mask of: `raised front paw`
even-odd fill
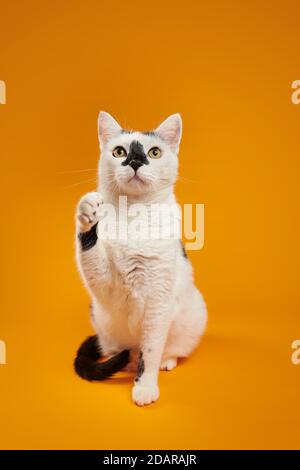
[[[137,405],[142,406],[151,404],[151,403],[156,401],[159,397],[159,389],[157,385],[155,384],[149,384],[145,385],[138,383],[136,383],[133,388],[132,391],[132,399]]]
[[[103,204],[103,200],[102,195],[98,192],[90,192],[83,196],[80,200],[77,209],[77,220],[79,227],[79,231],[82,232],[88,231],[94,225],[99,221],[100,206]]]

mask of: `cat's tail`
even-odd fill
[[[82,378],[89,381],[99,381],[107,379],[127,365],[130,359],[130,354],[129,350],[125,350],[112,357],[104,362],[97,362],[102,356],[101,348],[98,341],[98,337],[95,335],[87,338],[78,349],[74,363],[74,367],[77,374]]]

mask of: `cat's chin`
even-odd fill
[[[128,180],[128,184],[139,185],[145,185],[146,183],[146,181],[141,177],[137,174],[134,175]]]
[[[128,194],[136,195],[147,192],[150,188],[149,182],[145,179],[144,178],[137,175],[134,175],[127,180],[122,182],[121,186],[123,191]]]

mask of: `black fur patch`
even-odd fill
[[[182,251],[184,258],[188,259],[188,256],[186,252],[185,247],[182,241],[181,242]]]
[[[137,370],[137,375],[135,379],[136,382],[138,382],[143,374],[145,369],[145,365],[143,357],[143,352],[141,351],[140,353],[138,365]]]
[[[141,134],[149,136],[153,136],[157,135],[155,131],[144,131],[139,133],[141,133]],[[130,130],[122,129],[121,133],[124,134],[131,134],[135,131]]]
[[[125,161],[122,162],[122,165],[125,166],[129,165],[133,160],[141,165],[145,164],[149,164],[149,161],[145,153],[143,145],[140,142],[136,141],[132,141],[130,145],[129,152]]]
[[[145,131],[141,133],[148,136],[155,136],[156,135],[155,131]]]
[[[82,232],[78,234],[78,239],[79,239],[81,243],[81,247],[83,251],[86,251],[92,248],[96,243],[98,238],[97,233],[97,227],[98,223],[96,223],[90,230],[86,232]]]
[[[82,344],[78,350],[74,363],[74,367],[77,374],[82,378],[89,381],[99,381],[107,379],[126,366],[130,359],[130,355],[129,350],[122,351],[104,362],[97,362],[102,356],[101,348],[99,344],[97,336],[95,335],[87,338]]]
[[[102,357],[101,349],[99,345],[97,336],[95,335],[87,338],[81,345],[77,353],[78,356],[86,357],[90,359],[91,360],[96,361]]]

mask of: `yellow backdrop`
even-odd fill
[[[299,299],[299,137],[300,107],[291,102],[291,83],[300,77],[299,47],[299,1],[159,1],[106,2],[99,0],[73,1],[1,0],[0,57],[0,79],[6,81],[6,105],[0,105],[1,287],[0,339],[7,345],[7,365],[0,365],[1,423],[0,448],[290,448],[299,446],[299,402],[300,366],[291,364],[292,341],[300,338]],[[209,310],[209,324],[206,337],[196,353],[172,372],[160,375],[161,397],[157,403],[141,410],[130,402],[131,377],[123,373],[107,383],[90,384],[77,378],[71,365],[79,343],[92,332],[88,317],[88,298],[77,273],[74,260],[74,209],[81,194],[94,189],[98,154],[96,120],[100,108],[113,114],[126,128],[151,129],[171,113],[181,112],[184,124],[177,195],[181,203],[205,203],[205,245],[202,251],[190,252],[197,284],[205,295]]]

